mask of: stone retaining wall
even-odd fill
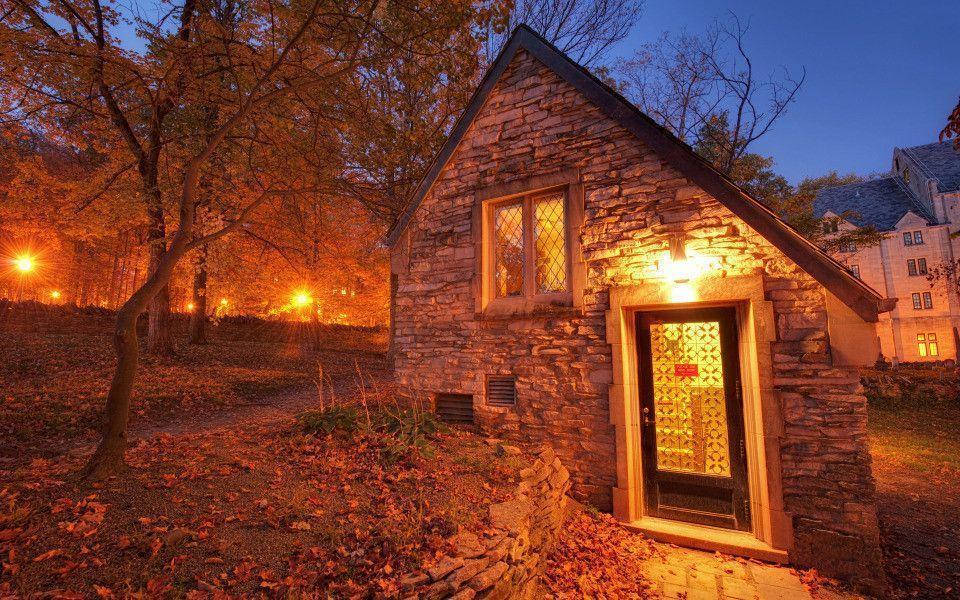
[[[481,536],[463,532],[451,539],[455,550],[419,572],[404,578],[402,585],[410,598],[470,600],[474,598],[490,600],[538,598],[539,579],[547,558],[554,548],[567,508],[569,484],[569,473],[549,446],[544,446],[532,466],[521,471],[521,480],[511,500],[489,506],[489,529]]]

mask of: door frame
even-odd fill
[[[780,457],[782,418],[773,383],[773,360],[772,345],[776,340],[776,325],[772,302],[766,299],[761,274],[720,278],[704,278],[693,282],[698,303],[672,303],[668,286],[656,280],[609,288],[609,308],[606,312],[606,338],[612,349],[613,381],[609,388],[610,418],[616,441],[616,485],[613,490],[613,513],[616,518],[651,535],[677,544],[744,555],[767,560],[787,560],[787,551],[793,544],[792,517],[784,509]],[[711,527],[663,520],[644,514],[641,460],[641,423],[634,312],[687,307],[734,306],[738,315],[740,371],[744,406],[745,448],[747,454],[752,532],[739,532]]]
[[[641,418],[641,463],[643,480],[650,483],[653,479],[728,489],[731,496],[731,515],[727,517],[711,514],[701,513],[702,522],[691,521],[694,510],[658,506],[655,485],[644,485],[644,511],[649,514],[668,519],[745,531],[752,531],[749,482],[745,436],[743,396],[741,392],[741,373],[739,343],[739,322],[736,306],[694,306],[679,308],[634,311],[636,324],[639,395]],[[646,412],[655,413],[654,387],[652,377],[652,351],[650,335],[643,325],[645,319],[662,320],[667,323],[703,320],[715,320],[719,322],[724,397],[730,466],[730,477],[721,481],[714,476],[685,473],[658,473],[656,466],[656,428],[655,417],[649,418]]]

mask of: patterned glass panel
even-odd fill
[[[496,296],[501,297],[522,295],[523,289],[523,213],[522,202],[498,207],[495,211],[495,280]]]
[[[536,265],[536,281],[538,293],[566,291],[566,263],[564,201],[563,195],[556,195],[536,200],[534,205]]]
[[[650,329],[653,375],[653,386],[658,469],[727,477],[731,475],[719,324],[715,321],[653,324]]]

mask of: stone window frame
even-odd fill
[[[584,189],[578,169],[567,169],[555,173],[530,177],[480,188],[475,193],[472,220],[472,228],[476,259],[474,279],[475,313],[480,317],[503,318],[520,317],[543,313],[578,313],[582,310],[585,279],[585,268],[580,245],[580,233],[584,216]],[[495,207],[518,199],[543,195],[562,191],[565,199],[565,216],[567,264],[567,291],[541,294],[536,293],[513,297],[496,297],[494,287],[493,254],[493,219]],[[525,258],[525,287],[531,290],[530,271],[531,259]],[[532,237],[532,232],[525,232],[525,238]],[[525,246],[531,241],[526,239]]]

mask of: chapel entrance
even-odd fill
[[[736,313],[733,307],[710,307],[693,309],[638,312],[636,321],[642,425],[641,442],[645,515],[738,530],[750,530],[751,526],[738,350]]]

